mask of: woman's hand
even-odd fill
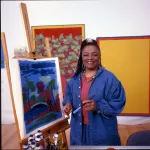
[[[69,116],[69,114],[70,114],[72,110],[72,106],[70,102],[66,103],[67,104],[63,107],[63,111],[65,115]]]
[[[83,108],[88,111],[95,111],[96,109],[96,104],[94,100],[85,100],[81,103],[83,104]]]

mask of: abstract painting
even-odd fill
[[[123,84],[126,94],[126,104],[124,109],[121,115],[126,115],[126,116],[130,115],[135,116],[150,116],[150,36],[130,36],[128,37],[98,37],[97,40],[99,47],[100,45],[101,53],[102,65],[107,69],[113,72],[121,82]]]
[[[21,85],[22,89],[22,93],[24,112],[24,121],[26,133],[27,134],[31,133],[33,130],[38,129],[38,128],[53,122],[62,117],[61,104],[60,95],[62,95],[61,90],[61,85],[59,84],[60,80],[59,68],[58,59],[56,58],[50,58],[48,59],[33,60],[29,59],[23,60],[18,60],[20,71]]]
[[[49,40],[51,55],[53,57],[58,57],[59,59],[60,70],[61,76],[62,87],[63,93],[65,93],[66,85],[67,82],[71,77],[75,71],[76,69],[77,64],[80,51],[80,45],[85,36],[84,34],[85,26],[84,24],[78,24],[76,25],[69,25],[49,26],[33,26],[32,29],[32,33],[34,40],[33,44],[36,52],[43,56],[47,56],[47,53],[45,43],[45,38],[48,38]]]
[[[2,45],[2,40],[1,42],[1,68],[4,68],[5,67],[4,62],[4,55]]]

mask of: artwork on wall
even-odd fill
[[[4,61],[4,54],[2,46],[2,40],[1,43],[1,68],[5,68]]]
[[[36,52],[43,56],[46,56],[47,54],[45,44],[45,40],[43,39],[47,38],[49,39],[50,49],[52,57],[57,57],[59,58],[59,62],[60,68],[61,78],[63,93],[65,92],[66,86],[67,81],[70,79],[74,72],[75,72],[79,55],[80,49],[80,45],[85,36],[85,25],[83,24],[79,24],[77,25],[64,25],[56,26],[33,26],[32,29],[32,33],[34,40],[33,44]]]
[[[60,77],[58,59],[56,58],[50,58],[46,59],[34,60],[28,59],[24,59],[18,60],[18,63],[20,71],[20,76],[22,92],[23,105],[24,119],[24,123],[26,134],[28,134],[37,129],[53,122],[62,117],[61,105],[62,97],[62,93],[60,81]]]
[[[150,36],[134,36],[132,37],[101,37],[97,38],[98,45],[100,46],[101,52],[102,65],[107,69],[113,72],[118,78],[122,83],[125,89],[126,95],[126,104],[124,109],[121,115],[150,116],[150,62]]]

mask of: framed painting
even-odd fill
[[[2,40],[1,42],[1,69],[4,68],[5,68],[4,61],[4,54],[2,46]]]
[[[23,137],[27,136],[30,134],[34,133],[35,131],[44,129],[54,123],[58,120],[63,117],[62,112],[61,106],[62,98],[62,89],[60,81],[60,72],[59,67],[58,58],[45,58],[41,59],[34,60],[30,59],[23,59],[13,60],[17,62],[15,63],[14,64],[14,71],[18,70],[18,74],[17,71],[15,76],[19,79],[18,84],[16,81],[16,86],[19,87],[20,85],[20,89],[16,89],[16,91],[14,91],[14,95],[15,99],[17,116],[20,128],[24,128],[24,130]],[[20,92],[20,98],[18,97]]]
[[[61,78],[63,93],[65,92],[67,82],[73,74],[75,72],[79,55],[80,47],[80,45],[85,36],[85,25],[83,24],[78,24],[76,25],[70,25],[42,26],[32,26],[32,34],[34,39],[33,44],[36,52],[43,56],[47,56],[47,54],[45,44],[45,38],[48,38],[49,40],[51,55],[53,57],[57,57],[59,58],[59,62],[60,68]]]
[[[150,116],[150,36],[130,36],[128,37],[98,37],[97,40],[99,47],[100,45],[101,53],[102,65],[115,74],[122,83],[125,89],[126,95],[126,104],[124,109],[121,115],[142,116]]]

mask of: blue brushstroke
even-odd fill
[[[48,69],[43,69],[39,70],[35,69],[27,69],[29,70],[24,70],[23,69],[22,74],[28,74],[26,75],[33,74],[37,74],[38,73],[42,75],[42,76],[46,76],[48,74],[55,74],[55,71],[52,69],[46,70]]]
[[[37,105],[35,107],[31,108],[32,109],[24,115],[24,120],[26,121],[32,119],[32,117],[33,114],[33,117],[35,117],[39,115],[43,112],[47,110],[47,105],[45,104],[41,104]],[[32,115],[31,114],[31,110],[32,111]]]

